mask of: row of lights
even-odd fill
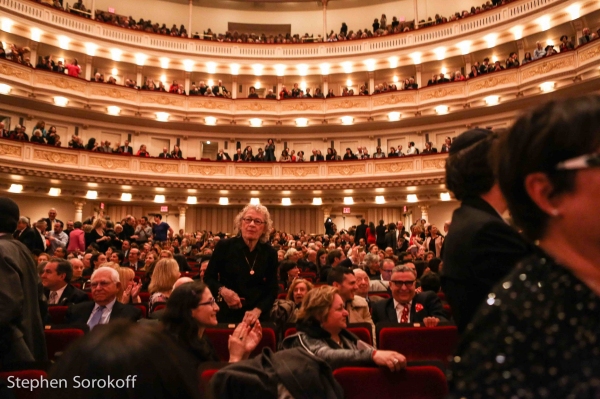
[[[7,192],[14,193],[21,193],[23,190],[23,185],[19,184],[11,184],[11,185]],[[98,192],[94,190],[88,190],[85,196],[86,199],[94,200],[98,198]],[[58,197],[61,193],[61,189],[53,187],[49,189],[48,196]],[[165,195],[159,194],[154,197],[154,203],[165,203],[166,200]],[[128,202],[132,200],[132,193],[121,193],[121,201]],[[412,203],[418,202],[418,198],[416,194],[409,194],[407,197],[407,202]],[[450,201],[451,199],[450,193],[440,193],[440,201]],[[385,204],[386,202],[384,196],[375,196],[375,204]],[[188,204],[197,204],[197,196],[188,196],[186,202]],[[353,197],[344,197],[343,201],[344,205],[353,205],[354,203]],[[292,205],[290,197],[282,198],[281,205],[286,206]],[[219,197],[219,205],[228,205],[229,201],[228,197]],[[323,203],[322,198],[313,198],[312,205],[322,205]],[[250,201],[251,205],[256,205],[260,204],[260,198],[251,198]]]
[[[555,89],[557,83],[553,82],[545,82],[539,85],[541,92],[549,92]],[[492,95],[484,98],[484,102],[489,106],[496,105],[500,102],[500,97],[496,95]],[[61,96],[55,96],[53,99],[55,105],[63,107],[67,106],[69,102],[68,98]],[[170,114],[166,112],[155,112],[156,120],[163,122],[167,122],[170,118]],[[117,106],[107,106],[107,114],[117,116],[121,114],[121,108]],[[435,107],[435,112],[440,115],[448,114],[449,110],[449,106],[445,105],[439,105]],[[401,117],[401,113],[396,111],[388,112],[388,121],[398,121]],[[252,118],[248,121],[251,127],[261,127],[264,121],[259,118]],[[307,127],[309,121],[307,118],[295,118],[296,127]],[[11,93],[12,87],[6,84],[0,84],[0,94],[7,95]],[[350,116],[344,116],[340,118],[342,125],[351,125],[354,121],[354,117]],[[217,117],[208,116],[204,118],[205,124],[213,126],[217,124]]]
[[[550,16],[546,15],[539,18],[535,21],[543,32],[551,28]],[[580,4],[574,4],[566,8],[573,21],[580,17]],[[462,55],[469,54],[472,41],[462,41],[456,45]],[[516,41],[522,39],[524,27],[519,25],[509,29]],[[1,19],[0,27],[3,31],[11,33],[13,21],[5,17]],[[483,37],[489,48],[495,47],[498,36],[496,32]],[[71,39],[62,35],[57,37],[61,49],[68,50]],[[99,46],[94,43],[85,43],[87,55],[94,57]],[[443,60],[447,51],[447,47],[438,47],[432,50],[438,60]],[[113,47],[110,51],[112,60],[117,62],[121,61],[123,51]],[[149,56],[142,53],[134,53],[136,65],[143,66]],[[299,76],[307,76],[310,65],[305,64],[298,64],[296,68]],[[43,33],[40,29],[33,27],[31,31],[31,40],[39,42]],[[374,58],[362,61],[368,71],[374,71],[377,62]],[[277,76],[284,76],[287,66],[283,64],[275,64],[274,69]],[[340,64],[345,73],[353,73],[353,62],[347,61]],[[261,64],[251,64],[255,76],[261,76],[265,66]],[[217,62],[205,62],[207,72],[214,74],[217,70]],[[415,52],[409,55],[415,64],[421,64],[422,52]],[[182,61],[185,71],[192,72],[194,61],[187,59]],[[330,63],[323,63],[319,65],[322,75],[328,75],[331,67]],[[170,59],[166,57],[159,58],[161,68],[165,69],[169,67]],[[229,64],[232,75],[239,75],[240,64]],[[389,57],[388,61],[391,68],[396,68],[398,64],[398,57]]]

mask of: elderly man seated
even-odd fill
[[[131,321],[136,321],[141,318],[141,310],[135,307],[118,302],[116,298],[121,286],[119,275],[115,269],[108,267],[101,267],[93,272],[90,283],[93,300],[93,302],[86,302],[70,306],[66,314],[66,318],[67,324],[81,325],[86,324],[91,331],[97,324],[106,324],[117,319],[127,319]]]
[[[369,291],[370,281],[369,277],[365,271],[357,268],[352,271],[356,277],[357,287],[355,294],[365,299],[370,307],[372,307],[374,303],[385,300],[383,297],[377,296],[368,296]]]
[[[417,276],[416,270],[405,265],[394,267],[391,278],[390,285],[392,294],[392,298],[373,305],[373,320],[375,323],[384,322],[411,323],[409,324],[419,323],[423,324],[427,327],[434,327],[441,321],[447,321],[445,312],[442,304],[438,296],[434,292],[428,291],[417,294],[415,293]]]
[[[372,292],[389,291],[389,282],[391,279],[392,271],[396,265],[394,259],[390,258],[386,258],[381,261],[380,275],[380,279],[375,280],[371,279],[369,283],[369,291]]]
[[[73,276],[73,269],[71,263],[63,259],[55,258],[51,258],[45,266],[41,275],[41,280],[44,287],[44,292],[48,300],[48,305],[69,305],[69,304],[85,302],[89,300],[88,295],[83,291],[71,285],[70,282]]]

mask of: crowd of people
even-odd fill
[[[1,292],[0,366],[4,369],[43,364],[47,359],[44,329],[49,306],[68,305],[62,325],[86,331],[85,336],[65,351],[50,372],[50,379],[95,378],[108,374],[117,379],[133,375],[142,383],[114,397],[199,397],[196,369],[218,360],[231,363],[213,375],[209,389],[218,398],[247,397],[249,389],[262,398],[278,392],[287,397],[344,397],[333,379],[332,370],[345,366],[384,367],[394,372],[410,366],[410,358],[396,351],[377,349],[375,324],[435,327],[455,322],[461,340],[448,367],[449,398],[493,396],[500,392],[503,397],[595,397],[599,389],[593,370],[598,364],[596,339],[600,318],[600,278],[598,274],[598,212],[600,96],[552,100],[524,113],[509,130],[473,129],[460,134],[452,144],[446,164],[446,185],[461,203],[442,230],[420,218],[407,228],[402,221],[362,221],[348,230],[339,230],[331,218],[325,220],[323,233],[278,231],[266,206],[249,204],[235,216],[233,234],[175,231],[157,214],[152,218],[127,216],[115,224],[100,213],[83,221],[62,221],[54,208],[32,226],[13,200],[0,197],[0,270],[5,280]],[[276,353],[268,349],[250,359],[260,343],[266,322],[279,326],[294,323],[296,331],[286,335]],[[207,331],[220,323],[233,324],[224,357],[217,352]],[[364,323],[373,327],[373,346],[347,330],[351,323]],[[90,392],[67,388],[50,390],[47,397],[90,397]],[[156,321],[136,326],[128,321],[140,320],[142,295]],[[450,319],[438,294],[441,288],[453,314]],[[515,226],[501,217],[509,209]],[[576,238],[585,230],[586,240]]]

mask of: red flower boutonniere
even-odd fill
[[[422,311],[423,309],[424,308],[422,304],[417,303],[415,306],[415,311],[418,312]]]

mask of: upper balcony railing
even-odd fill
[[[216,56],[224,58],[243,58],[249,60],[328,58],[343,56],[352,56],[389,51],[401,50],[416,46],[434,43],[496,27],[502,24],[511,23],[520,18],[558,4],[569,2],[569,0],[526,0],[518,1],[460,20],[403,33],[367,39],[339,42],[288,44],[270,44],[226,43],[173,37],[146,33],[113,26],[88,19],[32,2],[20,0],[0,0],[0,10],[17,17],[24,17],[38,23],[43,27],[51,27],[73,37],[93,39],[125,46],[147,49],[151,51],[167,51],[171,54],[190,56]]]

